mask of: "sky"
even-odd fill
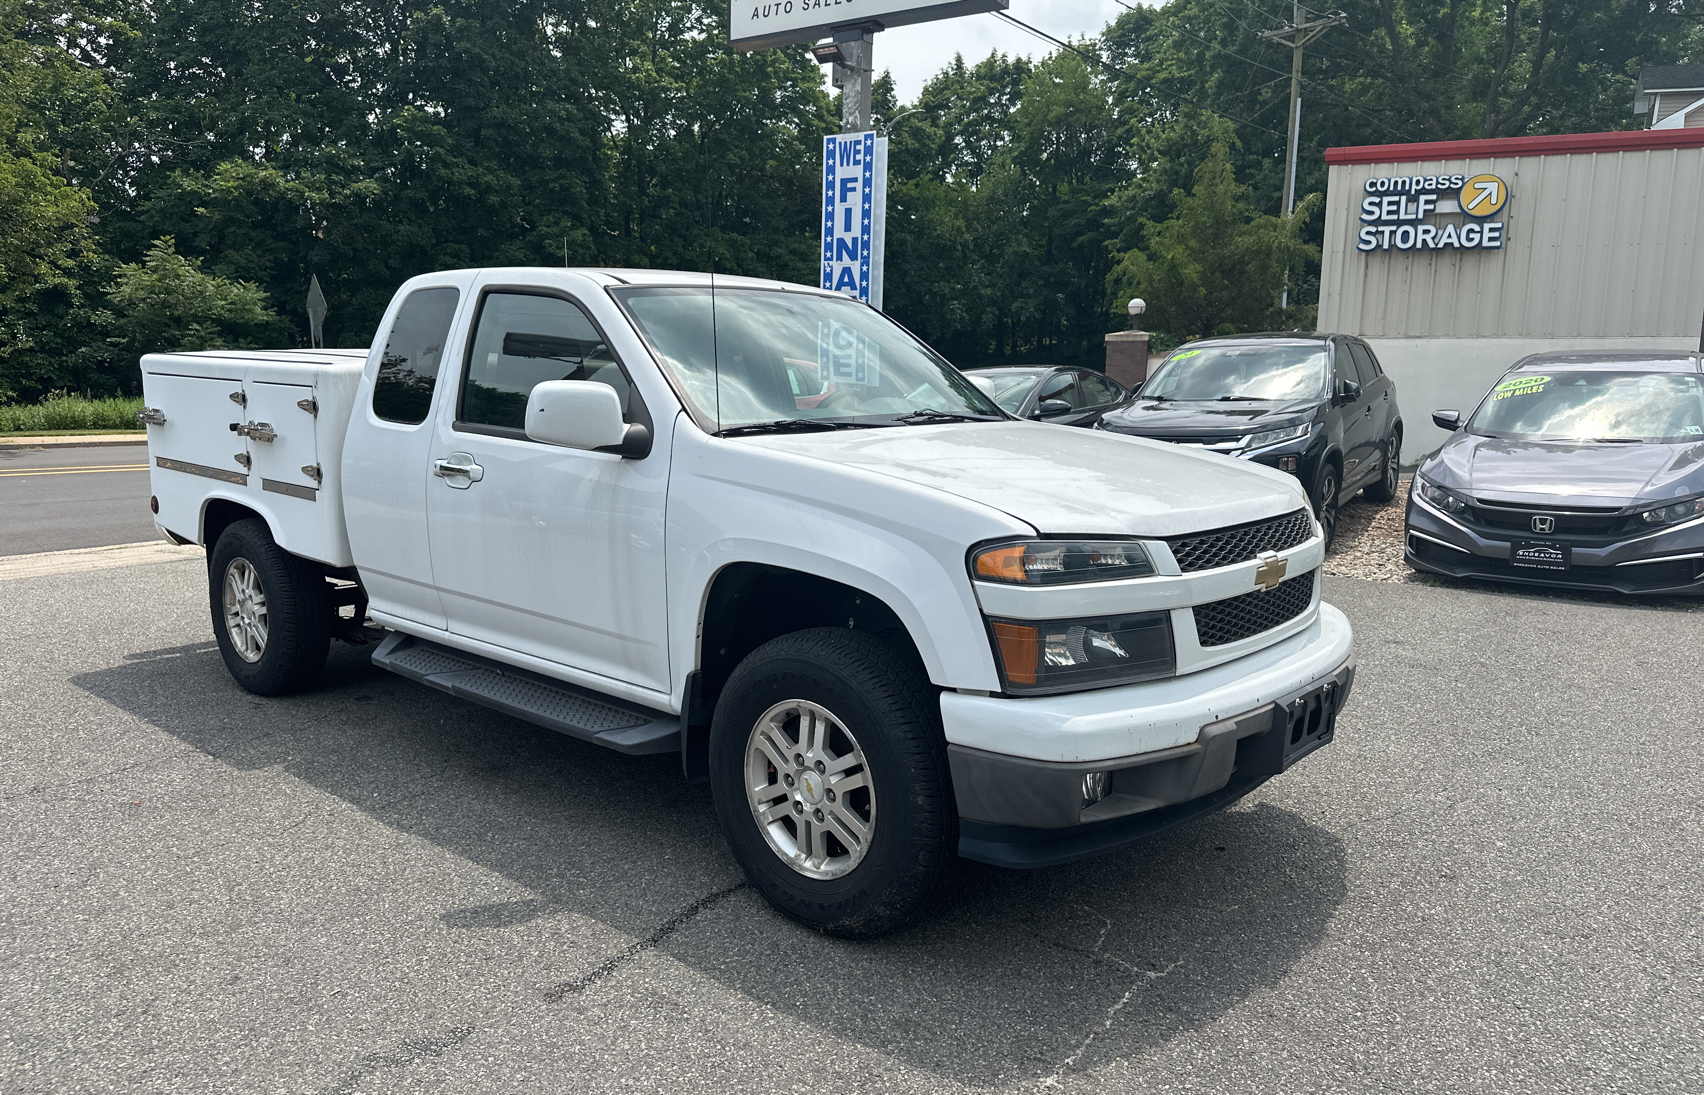
[[[875,69],[891,71],[901,102],[913,102],[928,79],[951,63],[954,53],[962,53],[967,63],[974,63],[994,51],[1040,59],[1056,48],[993,14],[979,14],[883,31],[874,37]],[[1058,38],[1069,40],[1084,34],[1098,34],[1125,9],[1115,0],[1011,0],[1009,14]]]

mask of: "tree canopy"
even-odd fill
[[[839,116],[820,69],[803,48],[740,53],[726,47],[726,5],[717,0],[435,0],[431,5],[307,0],[0,0],[0,399],[32,399],[51,389],[133,390],[135,354],[228,340],[307,344],[303,297],[314,274],[328,297],[327,344],[365,345],[395,285],[428,269],[509,264],[615,265],[707,269],[815,282],[818,142]],[[910,104],[879,80],[876,108],[891,139],[886,309],[963,366],[1029,359],[1094,364],[1128,293],[1152,298],[1154,323],[1171,338],[1309,319],[1320,234],[1315,201],[1279,217],[1290,51],[1258,37],[1290,13],[1252,0],[1177,0],[1128,10],[1101,32],[1040,59],[950,57]],[[1299,198],[1324,190],[1326,146],[1626,128],[1638,67],[1700,59],[1700,22],[1676,0],[1343,0],[1349,22],[1307,48]],[[138,303],[170,277],[196,289]]]

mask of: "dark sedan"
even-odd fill
[[[1454,435],[1418,468],[1406,515],[1405,558],[1416,569],[1444,574],[1629,593],[1704,593],[1704,376],[1699,355],[1655,352],[1610,354],[1547,354],[1524,358],[1500,379],[1465,422],[1456,410],[1434,412],[1434,421]]]
[[[1309,491],[1328,544],[1333,540],[1340,499],[1364,488],[1373,501],[1390,501],[1397,488],[1403,426],[1393,384],[1366,343],[1350,335],[1289,332],[1204,339],[1187,344],[1165,358],[1128,405],[1104,416],[1099,428],[1196,447],[1273,466],[1297,476]]]
[[[1091,427],[1106,413],[1124,404],[1132,396],[1129,389],[1103,375],[1087,369],[1045,365],[1021,365],[969,369],[965,374],[1005,410],[1018,417],[1036,419],[1058,424]]]

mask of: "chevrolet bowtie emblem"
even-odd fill
[[[1287,560],[1279,557],[1273,551],[1261,554],[1261,564],[1254,573],[1255,582],[1268,590],[1276,587],[1285,577],[1287,570]]]

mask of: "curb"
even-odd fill
[[[138,444],[143,446],[148,442],[145,434],[135,435],[91,435],[58,437],[42,436],[26,436],[0,437],[0,448],[103,447]]]
[[[182,546],[162,540],[0,557],[0,582],[12,580],[117,568],[144,564],[204,560],[206,554],[196,545]]]

